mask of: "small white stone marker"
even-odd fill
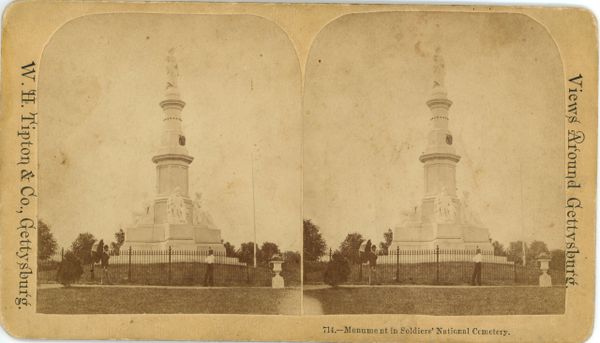
[[[271,261],[273,265],[273,271],[275,274],[272,279],[272,288],[277,288],[275,289],[284,288],[284,280],[280,273],[282,271],[282,267],[283,261],[278,255],[275,255]]]
[[[552,283],[550,275],[547,273],[549,269],[549,262],[551,259],[547,254],[543,253],[539,255],[537,259],[540,263],[540,268],[542,272],[542,273],[539,278],[539,286],[542,287],[551,287]]]

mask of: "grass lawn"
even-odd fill
[[[499,315],[522,314],[559,314],[564,313],[565,293],[565,287],[542,288],[538,287],[428,287],[338,287],[337,289],[331,288],[308,290],[304,290],[305,304],[306,311],[306,298],[310,302],[316,303],[320,302],[322,313],[327,314],[416,314],[439,315]]]
[[[190,313],[291,314],[300,314],[300,289],[241,288],[204,289],[174,288],[158,288],[98,287],[72,287],[62,288],[38,289],[37,312],[41,313],[64,314],[94,314],[101,313],[120,314],[143,313]]]

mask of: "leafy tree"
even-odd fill
[[[238,255],[239,261],[243,263],[247,263],[249,265],[253,265],[254,255],[254,243],[252,242],[245,242],[247,243],[242,243],[239,250],[238,251]],[[257,257],[258,259],[258,255],[257,253]]]
[[[340,253],[345,259],[354,264],[358,264],[361,263],[360,259],[359,250],[361,245],[364,240],[361,234],[355,232],[348,234],[344,240],[340,245]]]
[[[533,265],[537,264],[537,257],[542,253],[549,253],[547,246],[544,242],[536,240],[525,246],[525,261],[527,265]],[[515,242],[510,242],[509,246],[506,252],[509,260],[519,263],[523,262],[523,241],[517,241]]]
[[[104,243],[102,239],[96,244],[95,250],[90,251],[91,257],[91,262],[95,263],[99,263],[101,260],[104,250]],[[93,271],[93,266],[92,269]]]
[[[233,246],[230,242],[226,242],[222,244],[224,244],[226,255],[228,257],[239,257],[234,245]]]
[[[96,240],[91,233],[80,233],[76,239],[72,242],[71,249],[72,253],[84,264],[90,264],[92,261],[91,249]]]
[[[523,242],[521,241],[512,241],[514,242],[510,242],[508,247],[506,250],[507,259],[510,261],[514,261],[516,263],[522,263],[523,261]]]
[[[261,247],[257,252],[258,252],[257,258],[259,258],[262,263],[267,263],[271,260],[274,255],[279,254],[280,254],[280,250],[276,243],[269,242],[264,242]]]
[[[83,273],[83,269],[81,265],[80,260],[73,252],[67,251],[64,256],[63,259],[59,265],[57,273],[57,278],[60,283],[67,287],[73,283],[79,280]]]
[[[38,227],[37,231],[38,235],[38,259],[42,261],[46,261],[52,257],[56,253],[57,249],[57,243],[49,227],[46,223],[39,219],[38,223]]]
[[[497,241],[493,241],[492,245],[494,250],[494,255],[499,256],[506,256],[506,252],[504,247],[501,243]]]
[[[326,244],[321,234],[318,226],[312,223],[310,219],[305,219],[303,222],[303,257],[305,261],[316,261],[320,259],[326,252]]]
[[[388,255],[389,253],[389,247],[391,246],[393,239],[393,231],[390,229],[383,233],[384,241],[380,242],[379,246],[381,254]]]
[[[324,275],[324,282],[333,287],[336,287],[340,284],[346,282],[351,271],[349,262],[341,252],[337,251],[332,255],[331,261],[327,265]]]
[[[555,270],[560,272],[564,272],[565,270],[565,251],[561,249],[555,249],[550,252],[551,260],[549,264],[550,270]]]
[[[531,242],[526,252],[528,263],[534,264],[538,262],[536,260],[541,253],[545,253],[549,254],[549,250],[544,242],[535,240],[537,241],[535,241]]]
[[[111,250],[117,255],[119,255],[121,246],[122,246],[125,240],[125,233],[121,227],[114,235],[116,241],[110,243]]]
[[[296,251],[285,251],[283,254],[283,260],[288,263],[299,264],[301,260],[301,256],[300,252]]]

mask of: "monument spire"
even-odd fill
[[[181,98],[178,82],[179,72],[174,48],[170,48],[166,60],[166,64],[167,80],[165,90],[165,99],[159,103],[164,112],[162,135],[160,148],[157,153],[151,160],[157,164],[157,194],[162,195],[168,195],[174,193],[175,191],[180,192],[182,196],[188,197],[188,168],[193,159],[189,154],[186,147],[186,139],[182,127],[183,118],[181,113],[186,104]]]
[[[438,46],[433,57],[433,86],[430,99],[426,102],[431,112],[431,129],[428,135],[428,143],[425,152],[419,157],[420,161],[424,163],[426,196],[431,196],[445,192],[450,196],[456,196],[456,188],[455,167],[461,157],[456,154],[453,144],[453,137],[448,127],[449,121],[448,113],[452,103],[448,98],[445,86],[445,67],[440,48]]]

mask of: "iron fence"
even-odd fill
[[[368,284],[371,275],[371,282],[377,284],[412,284],[435,285],[462,285],[471,283],[474,269],[473,259],[476,253],[476,249],[441,249],[437,247],[433,249],[417,249],[407,250],[398,248],[390,251],[388,255],[378,255],[374,275],[368,263],[350,262],[350,274],[347,279],[346,284]],[[507,260],[506,256],[495,255],[490,251],[482,251],[481,282],[485,285],[533,285],[538,284],[541,271],[537,263],[524,266]],[[304,283],[322,283],[324,273],[327,267],[328,262],[304,263]],[[553,284],[564,284],[564,271],[550,270],[549,273],[552,279]]]
[[[120,252],[111,252],[109,260],[108,277],[108,282],[116,284],[171,285],[204,285],[208,267],[207,259],[208,251],[192,250],[176,250],[171,248],[159,250],[139,250],[131,248]],[[260,264],[255,267],[238,262],[237,258],[229,257],[223,252],[214,252],[213,277],[215,286],[270,286],[273,273],[268,264]],[[52,260],[44,262],[38,262],[38,283],[57,282],[57,271],[60,261]],[[82,264],[84,272],[79,281],[81,283],[95,283],[101,281],[102,269],[99,263]]]

